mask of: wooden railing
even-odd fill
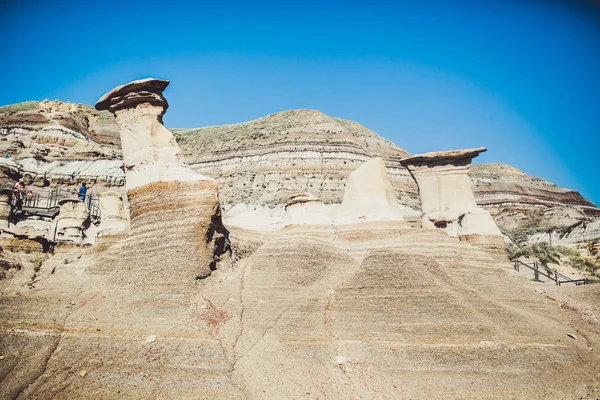
[[[542,264],[536,261],[532,263],[525,263],[517,259],[518,260],[514,260],[514,266],[515,270],[520,271],[520,267],[524,266],[534,271],[534,280],[538,281],[540,275],[544,276],[554,281],[556,285],[560,285],[564,283],[571,283],[577,286],[591,283],[591,281],[587,278],[573,280],[567,276],[543,266]]]

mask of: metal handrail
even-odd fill
[[[20,194],[22,202],[20,207],[29,209],[50,211],[59,209],[59,200],[75,199],[78,197],[77,193],[59,188],[48,191],[40,192],[42,191],[28,189]],[[99,203],[99,199],[91,194],[86,194],[83,200],[90,212],[91,219],[100,219],[101,215]],[[11,200],[11,206],[16,207],[20,198],[13,193]],[[31,192],[31,197],[26,196]]]
[[[514,266],[515,270],[520,271],[519,267],[522,265],[534,271],[534,280],[539,280],[539,276],[540,274],[550,279],[555,281],[555,284],[559,286],[563,283],[572,283],[578,286],[584,284],[589,284],[592,282],[587,278],[574,280],[556,271],[549,270],[546,266],[542,269],[538,268],[540,264],[535,260],[532,265],[523,262],[517,259],[518,260],[514,260]]]

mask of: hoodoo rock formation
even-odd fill
[[[336,224],[379,221],[403,221],[403,215],[398,203],[390,180],[388,176],[384,161],[380,158],[375,158],[365,163],[350,174],[346,180],[343,200],[338,210],[335,220]]]
[[[234,214],[244,209],[267,215],[280,215],[289,196],[301,192],[312,193],[327,205],[341,203],[347,176],[362,163],[376,157],[384,159],[399,204],[405,219],[412,220],[421,214],[416,184],[399,160],[408,156],[407,152],[355,122],[331,117],[314,110],[289,110],[245,123],[195,129],[173,130],[186,160],[194,171],[216,178],[225,210]],[[108,189],[124,194],[124,182],[118,126],[114,117],[109,111],[98,111],[88,106],[56,101],[42,101],[0,107],[0,151],[14,159],[1,159],[14,165],[9,179],[24,178],[27,185],[63,188],[84,181],[98,193]],[[503,232],[548,241],[550,236],[540,235],[551,230],[559,240],[575,226],[591,226],[600,216],[600,210],[576,192],[556,186],[542,179],[531,177],[512,167],[500,164],[472,165],[469,171],[476,203],[489,212]],[[588,229],[582,234],[571,236],[568,241],[599,237],[595,229]]]
[[[96,104],[97,110],[108,110],[115,115],[121,138],[131,225],[130,244],[131,257],[144,256],[147,260],[147,273],[168,281],[191,280],[208,276],[226,245],[225,231],[222,225],[217,185],[214,179],[198,174],[187,167],[180,150],[172,134],[162,125],[162,117],[169,105],[161,94],[170,82],[148,78],[119,86],[106,94]],[[161,230],[160,235],[155,234],[157,229]]]
[[[471,182],[467,172],[472,159],[482,152],[486,151],[485,147],[474,149],[439,152],[435,152],[417,155],[401,160],[401,164],[408,168],[418,185],[421,204],[423,227],[428,229],[441,228],[451,237],[459,237],[473,234],[502,236],[502,234],[488,212],[477,206],[471,187]]]
[[[72,244],[83,244],[83,229],[84,231],[83,225],[88,219],[90,215],[88,208],[83,202],[76,199],[71,200],[63,200],[59,202],[60,207],[60,211],[55,221],[56,241],[60,242],[64,242]]]
[[[112,191],[98,193],[99,205],[102,218],[101,227],[97,234],[99,238],[103,237],[106,239],[107,236],[118,236],[123,234],[129,229],[129,221],[125,214],[124,206],[122,196],[120,193]]]

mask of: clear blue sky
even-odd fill
[[[599,3],[555,0],[419,1],[221,1],[117,2],[0,0],[0,105],[44,98],[91,104],[116,85],[148,76],[172,80],[165,94],[171,106],[164,119],[168,127],[193,127],[241,122],[286,109],[307,108],[359,122],[412,153],[482,146],[489,147],[477,162],[502,162],[576,191],[600,205],[600,8]]]

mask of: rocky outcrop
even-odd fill
[[[222,225],[217,185],[213,179],[194,172],[183,162],[183,156],[172,134],[162,124],[162,117],[168,106],[162,94],[169,82],[148,78],[117,87],[101,98],[95,106],[100,110],[109,110],[114,114],[119,125],[126,175],[126,182],[131,224],[131,232],[127,239],[128,245],[124,250],[123,260],[128,266],[129,274],[146,274],[157,284],[190,282],[210,275],[220,254],[224,252],[226,242],[225,231]]]
[[[568,189],[561,188],[543,179],[532,177],[513,167],[502,164],[476,164],[471,166],[469,173],[472,181],[472,187],[477,204],[489,211],[500,228],[507,233],[523,231],[527,235],[539,233],[544,233],[549,230],[561,231],[575,224],[584,222],[588,223],[600,217],[600,210],[578,193]]]
[[[235,207],[234,214],[244,207],[250,212],[267,207],[270,214],[283,212],[283,207],[290,196],[300,192],[310,192],[327,204],[340,204],[343,198],[346,176],[362,163],[376,157],[384,159],[403,216],[409,221],[420,214],[420,205],[416,185],[407,170],[398,162],[409,154],[355,122],[330,117],[313,110],[290,110],[245,123],[196,129],[175,130],[175,134],[186,160],[195,171],[217,179],[227,213]],[[125,183],[117,123],[109,111],[97,111],[87,106],[53,101],[24,103],[0,108],[0,150],[14,157],[16,169],[6,170],[14,181],[22,176],[29,185],[42,186],[49,185],[61,187],[84,181],[90,186],[97,186],[99,192],[107,188],[118,191]],[[577,223],[591,223],[600,216],[600,211],[576,192],[560,188],[542,179],[531,177],[511,167],[500,164],[472,165],[469,173],[476,202],[490,213],[504,233],[530,236],[550,230],[559,231]],[[150,95],[150,101],[157,100]]]
[[[97,233],[98,237],[117,236],[124,234],[129,229],[129,221],[125,214],[124,206],[122,196],[120,193],[109,191],[98,193],[101,222]]]
[[[89,221],[90,214],[88,208],[83,202],[76,199],[71,200],[63,200],[59,202],[60,211],[55,220],[55,228],[56,234],[54,240],[59,243],[65,243],[77,245],[83,244],[84,240],[84,224]]]
[[[591,221],[581,220],[569,226],[561,228],[550,229],[546,231],[532,234],[528,239],[528,243],[545,242],[553,244],[566,244],[590,242],[600,238],[600,220],[593,220]]]
[[[214,266],[226,236],[220,218],[216,182],[187,170],[162,123],[164,81],[143,80],[119,87],[103,98],[99,105],[114,110],[121,125],[131,217],[131,232],[102,253],[74,248],[43,261],[35,285],[0,285],[0,353],[5,357],[0,366],[0,396],[8,398],[86,398],[269,399],[358,398],[367,399],[594,398],[599,391],[600,355],[591,349],[600,347],[597,323],[583,318],[579,308],[535,291],[508,265],[467,242],[453,239],[439,229],[407,228],[403,220],[386,217],[397,214],[382,160],[370,161],[347,180],[350,209],[359,213],[372,206],[359,198],[364,194],[373,195],[387,212],[369,221],[339,224],[289,224],[271,232],[232,228],[233,254]],[[315,195],[300,193],[278,206],[282,215],[297,209],[306,216],[324,206]],[[454,166],[446,172],[457,180],[460,189],[470,191],[465,167]],[[466,195],[468,202],[446,204],[473,206],[473,196]],[[447,187],[438,188],[438,207]],[[182,172],[180,181],[171,171]],[[201,275],[208,265],[211,275]],[[453,154],[450,164],[461,156]],[[252,210],[246,204],[241,213]]]
[[[407,222],[413,219],[421,213],[417,185],[399,161],[409,156],[405,151],[356,123],[327,116],[315,110],[292,110],[278,113],[246,123],[195,129],[183,129],[173,130],[188,162],[193,169],[216,179],[219,184],[226,211],[233,210],[236,215],[243,206],[253,213],[266,207],[273,213],[295,193],[310,192],[327,204],[341,204],[343,197],[346,177],[359,165],[377,156],[384,160],[398,203]],[[579,221],[599,218],[600,210],[575,192],[557,187],[541,179],[533,178],[510,167],[497,164],[473,165],[469,172],[476,203],[491,214],[499,228],[508,233],[534,226],[541,232],[551,226],[567,227]]]
[[[498,250],[504,250],[504,242],[500,231],[489,213],[477,205],[471,188],[471,183],[468,173],[469,166],[473,158],[487,149],[483,148],[471,149],[441,152],[435,152],[417,155],[401,160],[402,165],[408,168],[418,185],[421,202],[421,209],[423,213],[422,222],[423,227],[429,229],[443,229],[449,236],[468,239],[474,236],[496,237]]]
[[[285,206],[285,216],[283,221],[283,225],[331,225],[333,221],[333,211],[331,207],[326,205],[318,198],[308,193],[299,193],[292,196]]]
[[[418,200],[415,185],[407,171],[398,163],[399,159],[408,156],[407,152],[355,122],[331,117],[314,110],[289,110],[245,123],[196,129],[174,130],[177,139],[191,167],[197,171],[215,178],[219,184],[224,204],[229,207],[241,203],[272,207],[278,204],[284,204],[294,193],[311,192],[326,204],[342,203],[346,177],[361,164],[375,157],[381,157],[385,162],[399,202],[418,209]]]
[[[367,162],[348,175],[343,200],[336,214],[335,223],[341,224],[378,221],[403,221],[403,214],[397,202],[392,185],[387,173],[384,161],[380,158],[376,158]]]
[[[29,102],[0,107],[0,133],[3,137],[4,152],[8,143],[18,144],[17,140],[29,147],[36,147],[35,144],[40,145],[47,144],[49,148],[48,155],[59,155],[61,151],[60,146],[72,144],[87,138],[96,143],[107,146],[113,146],[115,151],[120,152],[118,148],[119,142],[118,128],[110,112],[100,112],[89,106],[67,102],[45,100],[41,102]]]
[[[11,158],[3,160],[5,166],[9,162],[13,163],[18,175],[16,179],[23,177],[28,185],[43,186],[60,186],[82,181],[103,186],[124,186],[124,173],[119,169],[121,154],[117,125],[110,113],[97,111],[87,106],[56,101],[22,103],[0,108],[0,153]]]
[[[0,188],[0,229],[8,228],[9,224],[9,219],[11,215],[12,208],[11,206],[12,194],[12,190],[8,188]]]
[[[30,218],[18,221],[17,223],[6,228],[2,229],[0,236],[0,243],[3,248],[13,251],[30,252],[34,251],[39,252],[48,250],[50,244],[53,238],[55,224],[50,220],[43,218]]]

